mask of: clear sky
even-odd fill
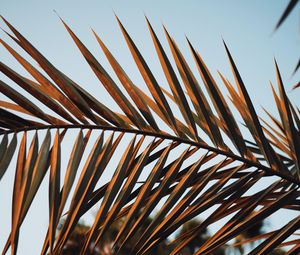
[[[185,39],[185,34],[203,57],[215,76],[218,70],[232,80],[232,77],[222,42],[223,37],[229,47],[255,105],[259,108],[260,104],[271,110],[275,110],[269,85],[269,80],[276,82],[273,57],[277,59],[288,94],[294,102],[299,101],[300,90],[290,91],[291,87],[300,79],[300,71],[291,79],[291,74],[300,56],[299,21],[299,8],[292,13],[287,20],[277,32],[272,34],[274,28],[288,1],[260,0],[245,1],[235,0],[187,0],[183,1],[175,0],[158,1],[122,0],[88,0],[84,1],[66,0],[53,0],[49,1],[31,0],[22,1],[12,0],[1,0],[0,14],[10,21],[28,39],[55,65],[81,85],[96,94],[105,95],[104,90],[99,84],[53,10],[57,11],[62,18],[69,24],[74,31],[99,59],[104,66],[109,67],[91,31],[91,27],[97,32],[123,66],[125,70],[136,84],[144,84],[127,48],[114,16],[114,11],[121,20],[141,51],[152,70],[162,84],[166,82],[163,78],[161,69],[145,23],[144,14],[149,18],[163,45],[167,45],[163,34],[162,23],[166,26],[179,45],[195,72],[196,70]],[[33,226],[39,217],[42,224],[47,222],[47,203],[33,212],[22,230],[27,234],[20,243],[21,247],[19,255],[38,254],[41,245],[31,245],[34,239],[38,244],[44,237]],[[2,208],[6,207],[11,195],[9,188],[9,174],[3,179],[6,183],[4,188],[0,186],[0,204],[1,208],[0,227],[0,251],[10,226],[10,210],[5,210],[2,215]],[[0,60],[19,71],[25,73],[8,53],[0,46]],[[0,37],[9,41],[6,35],[0,30]],[[112,101],[103,96],[103,101],[108,104]],[[4,22],[0,22],[0,27],[5,28]],[[5,79],[1,73],[0,79]]]

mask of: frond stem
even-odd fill
[[[81,124],[74,124],[70,125],[67,124],[63,125],[53,125],[33,126],[1,131],[0,135],[6,134],[17,133],[25,131],[41,130],[50,129],[94,129],[99,130],[120,132],[137,134],[147,136],[156,137],[164,139],[170,140],[208,150],[209,151],[214,152],[220,155],[226,156],[233,159],[244,163],[252,167],[263,170],[268,174],[277,176],[289,181],[299,186],[300,186],[300,181],[295,178],[291,175],[275,170],[271,168],[245,158],[227,151],[212,147],[206,144],[171,135],[170,134],[161,132],[162,133],[152,131],[133,129],[120,127],[99,125]]]

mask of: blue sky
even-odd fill
[[[144,16],[147,15],[164,46],[167,46],[162,27],[163,23],[175,39],[195,72],[197,72],[186,42],[186,35],[200,53],[213,73],[217,78],[217,69],[229,78],[233,79],[222,42],[222,37],[229,47],[255,105],[260,113],[259,105],[263,105],[270,110],[274,110],[274,106],[268,80],[275,81],[274,57],[277,59],[288,94],[293,102],[299,100],[300,90],[290,91],[291,87],[300,79],[300,71],[292,78],[292,72],[299,58],[300,47],[299,30],[299,11],[295,10],[277,32],[273,34],[273,30],[288,1],[260,0],[245,1],[233,0],[222,1],[210,0],[160,1],[156,0],[148,1],[115,1],[90,0],[85,1],[57,0],[48,1],[32,0],[23,1],[9,0],[1,2],[0,14],[10,21],[26,37],[54,64],[80,84],[96,95],[101,95],[104,102],[108,104],[112,102],[99,84],[53,10],[56,10],[108,70],[111,70],[91,31],[91,27],[98,33],[135,83],[143,86],[143,82],[127,48],[114,16],[114,11],[121,20],[141,51],[153,72],[162,84],[166,84],[148,32]],[[34,238],[38,243],[44,237],[37,232],[28,230],[33,222],[43,213],[41,223],[46,223],[47,208],[39,208],[29,219],[25,228],[29,234],[20,243],[22,248],[20,254],[36,254],[39,249],[38,245],[28,245]],[[26,73],[4,49],[0,47],[0,60],[22,73]],[[8,190],[0,187],[0,203],[2,208],[9,197]],[[5,222],[0,218],[0,225],[5,227],[6,234],[9,228],[9,211],[4,214],[8,217]],[[7,234],[3,235],[1,226],[0,235],[0,247],[2,247]],[[0,31],[0,38],[10,41],[4,32]],[[5,28],[4,24],[0,21],[0,27]],[[0,79],[5,79],[1,73]],[[7,181],[7,188],[11,184]]]

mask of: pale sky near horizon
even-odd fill
[[[210,0],[162,1],[154,0],[150,1],[92,0],[88,1],[54,0],[50,1],[30,0],[25,1],[9,0],[1,0],[0,14],[10,21],[17,29],[57,67],[94,94],[105,93],[53,10],[59,14],[93,53],[99,58],[101,63],[111,71],[91,31],[91,27],[98,33],[121,64],[130,77],[138,84],[144,83],[134,63],[115,19],[114,12],[117,14],[130,34],[156,76],[162,78],[162,73],[147,27],[144,17],[145,13],[153,26],[164,46],[167,46],[162,27],[163,23],[176,41],[199,78],[195,65],[186,42],[186,35],[202,56],[218,82],[217,70],[221,71],[227,77],[232,80],[232,76],[222,41],[222,37],[226,42],[239,69],[243,79],[257,109],[261,112],[259,105],[265,106],[270,112],[275,109],[269,84],[270,80],[276,84],[274,64],[274,57],[277,59],[288,94],[292,101],[299,106],[300,90],[290,91],[291,87],[300,79],[300,69],[294,77],[290,76],[300,56],[299,17],[299,4],[281,27],[273,34],[274,27],[289,1],[258,0],[248,1],[231,0],[225,1]],[[32,226],[37,218],[42,214],[41,224],[47,220],[48,202],[32,214],[23,229],[26,234],[20,242],[19,255],[37,254],[44,236],[39,234]],[[0,218],[0,237],[0,249],[1,251],[10,226],[10,211],[5,209],[4,216]],[[0,46],[0,60],[6,64],[25,74],[24,70],[15,61],[4,49]],[[8,175],[3,180],[7,182],[6,189],[0,186],[0,206],[1,212],[10,198]],[[1,30],[0,37],[14,45]],[[103,101],[108,104],[112,101],[103,96]],[[7,29],[4,23],[0,20],[0,27]],[[0,79],[7,79],[0,72]],[[171,51],[165,47],[169,56]],[[163,84],[166,80],[158,78]],[[35,240],[39,245],[31,244]]]

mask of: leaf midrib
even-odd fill
[[[226,156],[233,159],[244,163],[249,165],[249,167],[254,167],[262,170],[269,174],[277,176],[281,178],[299,186],[300,188],[300,181],[292,176],[263,165],[227,151],[222,150],[196,141],[190,140],[176,136],[165,133],[160,133],[158,132],[141,130],[137,129],[111,126],[98,125],[86,124],[67,124],[65,125],[51,125],[35,126],[25,127],[7,130],[0,132],[0,136],[6,134],[17,133],[25,131],[41,130],[50,129],[60,129],[58,128],[67,129],[90,129],[99,130],[120,132],[137,134],[141,135],[155,137],[175,141],[184,144],[195,146],[199,148],[205,149],[209,151],[214,152],[220,155]]]

